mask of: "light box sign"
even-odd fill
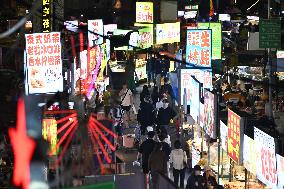
[[[156,44],[162,44],[169,43],[180,42],[180,22],[175,22],[177,23],[172,23],[156,24]]]
[[[189,89],[190,97],[189,101],[190,107],[190,114],[195,121],[196,122],[198,122],[200,107],[200,84],[196,79],[191,76],[190,81],[190,91]]]
[[[42,3],[42,32],[46,33],[51,32],[52,26],[51,18],[53,17],[51,16],[52,10],[52,0],[43,0]]]
[[[211,23],[198,23],[198,29],[211,29],[212,31],[212,59],[214,60],[223,58],[222,57],[222,27],[221,23],[213,23],[209,22]]]
[[[212,48],[211,44],[212,38],[211,30],[197,29],[190,29],[188,30],[187,31],[186,52],[186,62],[192,64],[192,66],[206,67],[211,67]],[[190,64],[186,66],[191,67]]]
[[[220,119],[220,131],[221,145],[223,150],[227,152],[228,150],[228,145],[227,141],[228,133],[228,128],[226,124],[224,124]]]
[[[26,53],[27,53],[26,57],[28,85],[28,94],[43,93],[55,93],[59,91],[62,92],[63,90],[62,62],[61,57],[61,51],[60,32],[53,32],[51,33],[41,33],[27,34],[25,35],[26,41]]]
[[[56,148],[57,142],[57,121],[54,119],[43,119],[42,122],[42,135],[43,139],[49,142],[50,143],[50,147],[49,151],[52,152]],[[53,154],[51,155],[56,155],[56,152]]]
[[[183,101],[184,89],[186,89],[187,97],[188,101],[187,99],[188,104],[186,105],[189,105],[190,93],[189,87],[191,86],[189,84],[191,76],[193,76],[201,83],[203,83],[203,88],[206,88],[211,89],[212,87],[212,71],[209,69],[181,69],[180,71],[180,75],[181,81],[180,79],[181,84],[180,85],[181,103],[183,106]]]
[[[136,2],[136,22],[141,23],[153,23],[154,19],[153,10],[153,2]]]
[[[242,161],[242,154],[241,152],[243,140],[243,121],[241,117],[234,112],[232,110],[228,109],[228,139],[227,137],[228,145],[228,155],[233,161],[237,163],[241,163]]]
[[[274,138],[270,136],[256,127],[254,127],[254,137],[256,149],[256,165],[257,163],[256,172],[257,178],[262,182],[269,187],[273,188],[277,188],[277,172],[276,161],[275,146],[275,142]]]
[[[256,150],[255,141],[246,135],[244,135],[243,150],[243,164],[244,166],[247,170],[255,175],[256,175]]]
[[[211,137],[209,138],[216,138],[216,121],[215,117],[216,111],[216,96],[211,92],[207,90],[205,90],[204,99],[204,126],[203,128],[206,134],[207,134]]]
[[[151,47],[153,44],[153,24],[145,24],[135,23],[134,26],[143,27],[145,28],[139,29],[138,42],[138,47],[143,49]]]
[[[92,47],[95,45],[98,45],[103,43],[103,37],[102,37],[104,33],[104,29],[103,20],[99,19],[95,20],[88,20],[88,38],[89,46]]]
[[[277,58],[280,59],[284,59],[284,51],[282,50],[283,51],[278,50],[276,54]]]
[[[284,157],[279,155],[280,154],[276,154],[277,162],[277,167],[278,183],[278,189],[283,189],[284,187]]]

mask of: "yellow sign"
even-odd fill
[[[157,24],[156,27],[156,44],[162,44],[169,43],[180,42],[180,22],[175,22],[177,23],[171,23]]]
[[[43,119],[42,124],[42,133],[43,139],[49,142],[50,144],[50,152],[54,151],[55,147],[56,149],[57,141],[57,121],[54,119]],[[57,155],[55,154],[57,153],[53,154],[51,155]]]
[[[52,0],[42,0],[42,32],[51,32],[51,25],[52,27],[51,18],[51,14]]]
[[[153,23],[154,20],[153,15],[153,3],[151,2],[136,2],[136,22],[141,23]]]

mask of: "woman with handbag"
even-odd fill
[[[170,163],[172,163],[173,167],[174,184],[178,187],[179,183],[179,179],[180,181],[180,188],[184,188],[185,170],[186,170],[187,162],[187,157],[186,152],[180,147],[182,146],[180,141],[178,139],[174,144],[175,149],[171,151],[170,158]]]

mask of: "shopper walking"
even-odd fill
[[[169,82],[169,78],[165,77],[164,80],[164,85],[161,86],[161,91],[160,89],[161,94],[166,94],[171,106],[173,105],[174,98],[174,94],[173,89],[170,83]]]
[[[167,131],[169,134],[169,125],[171,120],[175,118],[177,114],[176,113],[170,106],[169,108],[169,102],[166,98],[164,101],[163,99],[163,107],[159,109],[157,117],[157,123],[158,127],[157,128],[160,133],[161,128],[164,127]]]
[[[159,174],[166,175],[167,175],[167,158],[164,152],[163,151],[163,147],[161,143],[157,143],[154,150],[151,154],[149,158],[149,168],[151,175],[152,179],[153,189],[159,189],[158,181],[159,175]]]
[[[181,187],[179,188],[184,188],[185,171],[187,163],[187,156],[185,151],[181,148],[182,146],[180,141],[178,140],[176,140],[174,144],[175,149],[172,150],[170,156],[170,163],[172,164],[173,168],[173,170],[174,182],[177,187],[179,186]],[[180,185],[179,184],[180,182]]]
[[[154,124],[155,119],[154,114],[154,109],[152,104],[151,103],[150,96],[146,96],[140,106],[137,117],[137,121],[140,123],[141,127],[140,126],[141,134],[144,135],[145,135],[146,130],[147,126],[153,126]]]
[[[133,95],[130,89],[128,88],[126,83],[124,83],[123,86],[122,90],[119,93],[119,95],[121,99],[121,103],[122,111],[123,109],[126,113],[126,117],[127,119],[125,125],[126,123],[127,127],[130,121],[130,112],[131,108],[133,105]]]
[[[205,181],[203,177],[202,175],[201,177],[201,167],[199,165],[195,165],[194,167],[194,171],[190,177],[188,178],[187,182],[186,189],[205,189]]]

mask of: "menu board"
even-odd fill
[[[244,166],[247,170],[255,175],[256,175],[256,150],[255,141],[246,135],[244,135],[243,152],[243,162]]]

